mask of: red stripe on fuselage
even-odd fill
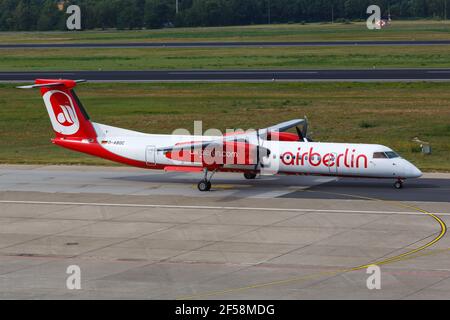
[[[68,149],[79,152],[102,158],[108,160],[136,167],[144,168],[149,169],[164,169],[164,166],[158,165],[148,164],[142,161],[126,158],[111,152],[102,147],[100,144],[95,141],[93,142],[85,143],[80,140],[54,139],[51,141],[55,144]]]

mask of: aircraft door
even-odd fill
[[[152,166],[156,164],[156,160],[157,148],[154,146],[147,146],[146,149],[146,165],[148,166]]]

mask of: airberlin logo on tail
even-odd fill
[[[70,106],[64,105],[60,105],[62,112],[58,114],[57,119],[60,124],[64,125],[65,123],[69,123],[69,125],[71,125],[75,123],[74,119],[76,118],[75,114],[73,110]]]
[[[80,125],[79,120],[77,116],[75,108],[71,98],[67,93],[57,90],[52,90],[54,91],[49,91],[44,94],[43,98],[54,129],[57,132],[64,135],[72,135],[78,132]]]

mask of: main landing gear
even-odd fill
[[[403,180],[400,179],[398,180],[394,183],[394,188],[397,189],[402,189],[403,187]]]
[[[206,192],[206,191],[210,191],[212,186],[211,182],[206,180],[203,180],[198,183],[198,187],[199,191]]]
[[[257,174],[253,173],[244,173],[244,175],[245,179],[250,180],[254,180],[257,176]]]
[[[212,185],[211,180],[216,172],[218,171],[216,170],[214,170],[211,174],[209,178],[208,177],[208,169],[204,169],[204,179],[199,182],[198,185],[198,190],[202,192],[206,192],[211,190]]]
[[[212,172],[208,179],[208,169],[204,169],[204,179],[199,182],[198,185],[198,190],[202,192],[206,192],[211,190],[212,185],[211,180],[216,172],[218,171],[216,170],[212,171]],[[257,176],[257,174],[253,173],[247,173],[249,172],[245,173],[244,174],[245,179],[250,180],[254,180]]]

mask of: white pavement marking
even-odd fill
[[[286,190],[282,191],[274,190],[275,191],[270,191],[261,193],[256,195],[248,196],[248,198],[263,199],[271,199],[283,196],[295,192],[295,191],[290,190]]]
[[[252,74],[264,75],[283,74],[317,74],[320,72],[314,71],[279,71],[275,72],[265,71],[258,71],[254,72],[244,71],[236,71],[222,72],[213,71],[205,72],[207,71],[203,72],[170,72],[167,74],[180,75],[218,75],[225,74],[229,75]]]
[[[83,206],[112,207],[126,207],[149,208],[187,209],[214,210],[228,210],[251,211],[293,212],[311,212],[334,213],[355,213],[378,214],[388,214],[390,215],[394,214],[401,215],[424,215],[420,212],[396,211],[374,211],[352,210],[332,210],[328,209],[284,208],[250,207],[236,207],[214,206],[194,206],[172,205],[146,204],[109,203],[94,203],[72,202],[57,202],[35,201],[27,201],[1,200],[0,204],[21,204],[44,205],[74,205]],[[439,213],[440,216],[450,216],[450,213]]]

